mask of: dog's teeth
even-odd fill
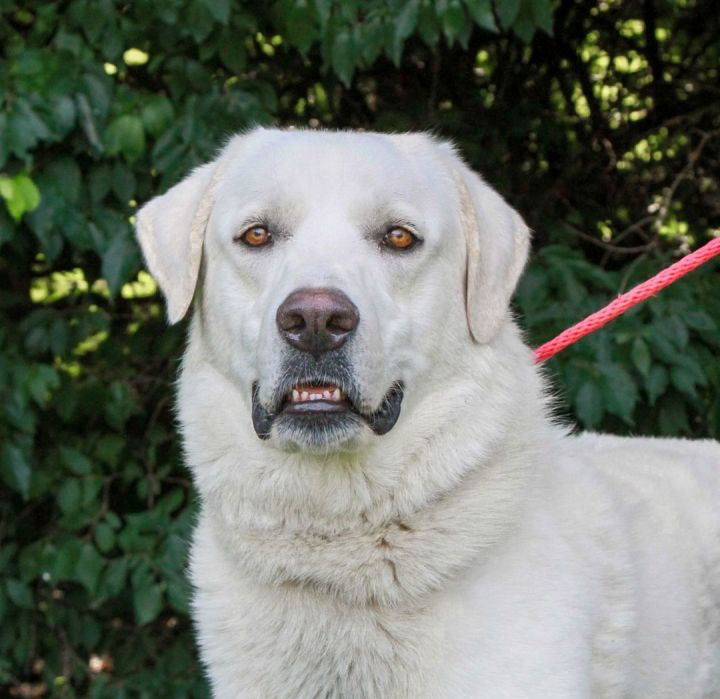
[[[293,388],[287,398],[293,402],[317,401],[322,400],[340,402],[346,397],[339,387],[332,388],[332,387],[325,388],[321,387],[312,387],[311,390],[304,390]]]

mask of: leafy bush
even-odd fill
[[[206,0],[71,0],[67,2],[0,0],[0,199],[0,482],[0,693],[22,697],[204,697],[209,693],[194,655],[184,571],[187,539],[194,515],[194,494],[181,460],[172,414],[172,390],[185,328],[166,328],[155,283],[141,268],[131,224],[135,208],[210,156],[229,134],[253,123],[404,130],[431,129],[458,142],[470,161],[525,214],[535,231],[536,255],[518,293],[517,306],[533,343],[540,343],[717,230],[720,212],[718,183],[720,112],[714,87],[718,71],[717,19],[698,2],[654,3],[492,0],[280,0],[269,4]],[[716,262],[549,362],[570,415],[585,427],[646,434],[720,436],[720,303]]]
[[[622,316],[611,326],[568,348],[560,358],[551,360],[568,407],[568,416],[587,429],[601,429],[621,434],[672,435],[699,437],[720,436],[720,402],[717,391],[720,384],[720,298],[716,265],[696,272],[696,276],[673,286]],[[582,255],[566,246],[550,245],[541,249],[520,285],[516,300],[536,346],[544,339],[553,337],[569,325],[568,319],[581,319],[606,303],[623,284],[640,282],[657,271],[657,261],[639,263],[628,277],[626,270],[608,271],[589,263]]]

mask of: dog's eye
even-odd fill
[[[398,225],[387,232],[382,241],[385,246],[395,250],[408,250],[415,246],[419,241],[418,237],[408,229]]]
[[[250,227],[239,236],[234,239],[237,240],[250,247],[258,248],[266,246],[272,242],[272,236],[268,229],[265,226],[258,225]]]

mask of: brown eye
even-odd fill
[[[406,228],[398,226],[398,227],[393,228],[383,237],[383,243],[385,246],[395,250],[407,250],[415,246],[419,241],[417,237],[411,231]]]
[[[249,247],[262,247],[267,245],[272,242],[272,237],[269,231],[265,226],[251,226],[241,235],[235,239],[242,242]]]

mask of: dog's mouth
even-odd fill
[[[269,439],[272,427],[276,422],[288,424],[293,431],[320,432],[326,435],[331,432],[345,429],[361,420],[377,435],[384,435],[393,428],[399,417],[403,395],[403,382],[395,382],[385,395],[378,408],[371,412],[361,410],[359,396],[356,390],[345,388],[339,384],[308,380],[302,380],[292,385],[288,391],[282,394],[274,407],[269,409],[261,404],[259,397],[259,387],[257,382],[253,384],[252,397],[252,413],[253,423],[257,436],[262,439]]]
[[[335,412],[342,412],[352,410],[352,405],[346,394],[339,386],[332,384],[319,385],[303,384],[297,384],[286,395],[280,409],[286,414],[298,414],[307,415],[312,413],[323,414]]]

